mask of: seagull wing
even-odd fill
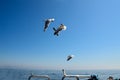
[[[45,21],[44,31],[47,29],[50,23],[50,21],[48,20]]]
[[[67,60],[68,62],[71,58],[72,60],[72,56],[68,56]]]

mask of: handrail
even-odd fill
[[[63,80],[67,77],[68,78],[76,78],[76,80],[79,80],[79,78],[86,78],[90,79],[91,77],[91,75],[67,75],[64,69],[61,71],[63,71],[63,75],[62,80]]]
[[[62,80],[63,80],[67,77],[68,78],[76,78],[74,79],[79,80],[79,78],[88,78],[88,80],[98,80],[96,75],[67,75],[64,69],[61,71],[63,71],[63,75]],[[31,74],[28,78],[28,80],[31,80],[31,78],[48,78],[46,79],[50,80],[50,77],[47,75],[35,75]]]
[[[50,80],[50,77],[47,75],[35,75],[31,74],[28,78],[28,80],[31,80],[31,78],[48,78],[46,79]]]

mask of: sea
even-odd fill
[[[58,70],[38,70],[32,69],[34,70],[30,69],[14,69],[4,68],[0,68],[0,80],[28,80],[28,78],[31,74],[36,75],[47,75],[49,76],[51,80],[61,80],[63,76],[62,69]],[[83,74],[81,75],[95,75],[97,76],[99,80],[108,80],[106,79],[110,76],[114,77],[114,79],[119,79],[120,77],[120,70],[65,70],[67,74],[70,74],[75,75],[75,74],[79,75]],[[31,78],[31,80],[48,80],[45,78]],[[65,80],[75,80],[77,79],[71,78],[65,78]],[[79,79],[82,80],[88,80],[86,79]]]

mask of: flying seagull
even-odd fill
[[[68,61],[74,57],[74,55],[70,55],[67,57],[67,61]]]
[[[54,32],[55,30],[54,35],[60,36],[59,35],[58,33],[63,30],[66,30],[66,26],[63,24],[62,24],[56,29],[53,27]]]
[[[54,18],[50,18],[50,19],[45,20],[44,31],[44,33],[49,26],[52,21],[53,23],[55,19]]]

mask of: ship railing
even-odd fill
[[[62,68],[63,75],[62,80],[64,80],[66,78],[76,78],[74,79],[79,80],[79,78],[83,78],[81,79],[86,78],[89,80],[98,80],[96,75],[70,75],[66,74],[65,70],[63,69]]]
[[[50,77],[47,75],[35,75],[31,74],[28,78],[28,80],[31,80],[31,78],[45,78],[49,80],[50,80]]]

